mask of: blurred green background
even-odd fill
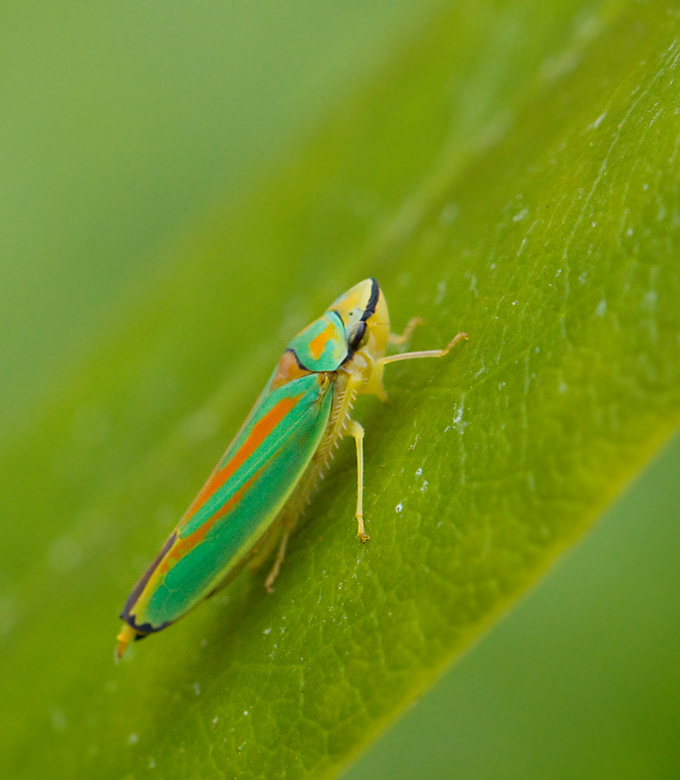
[[[2,4],[0,34],[2,122],[0,126],[0,255],[0,363],[4,368],[0,382],[0,433],[15,425],[86,352],[118,315],[115,307],[154,269],[171,257],[187,232],[253,186],[336,101],[373,71],[414,23],[422,24],[436,3],[419,0],[349,0],[340,4],[303,0],[280,3],[270,0],[215,0],[193,4],[155,0],[143,3],[123,2],[66,2],[38,9],[30,4]]]
[[[2,8],[1,42],[0,206],[0,439],[5,452],[56,392],[61,392],[87,356],[119,323],[130,303],[145,292],[190,235],[257,186],[343,94],[355,89],[437,4],[413,0],[365,0],[332,5],[318,0],[207,2],[190,5],[167,2],[66,3],[44,8],[16,4]],[[680,524],[678,520],[680,445],[676,440],[585,541],[346,776],[353,778],[669,777],[680,777],[680,673],[677,660],[680,643]],[[13,602],[0,592],[0,636],[13,619]],[[69,550],[56,550],[59,560],[68,562]]]

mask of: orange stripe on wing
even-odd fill
[[[282,357],[278,365],[269,387],[269,392],[272,392],[282,386],[296,379],[309,375],[311,372],[306,369],[300,367],[296,357],[292,350],[287,350]]]
[[[249,435],[227,464],[221,469],[213,473],[194,500],[186,513],[185,518],[189,518],[217,491],[256,450],[273,430],[286,416],[294,407],[303,396],[301,395],[283,398],[254,425]],[[235,496],[241,493],[242,488]]]
[[[184,538],[178,538],[175,530],[157,557],[149,567],[126,603],[123,613],[134,620],[137,615],[146,609],[151,594],[156,590],[158,581],[164,577],[180,559],[197,547],[203,540],[216,521],[225,516],[240,500],[253,483],[259,476],[262,469],[259,469],[224,505],[191,534]]]
[[[158,566],[158,575],[161,576],[167,573],[174,565],[178,561],[201,543],[213,525],[239,503],[243,496],[259,476],[262,469],[259,469],[227,502],[191,534],[184,538],[177,539],[166,555],[160,562]]]

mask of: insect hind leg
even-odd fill
[[[285,556],[288,539],[293,529],[288,527],[283,533],[277,554],[272,568],[265,582],[265,587],[269,593],[275,592],[272,586],[278,575],[281,567],[285,559]]]

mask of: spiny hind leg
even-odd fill
[[[358,525],[358,537],[362,543],[366,542],[370,537],[365,531],[363,516],[363,447],[364,429],[356,420],[349,419],[346,431],[355,439],[357,458],[357,500],[356,517]],[[269,593],[273,593],[273,584],[277,577],[284,561],[289,537],[296,527],[300,511],[295,511],[292,515],[283,517],[281,523],[283,530],[279,547],[273,566],[265,582],[265,586]],[[273,545],[268,548],[267,553],[271,552]]]

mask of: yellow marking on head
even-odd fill
[[[332,304],[328,309],[336,311],[343,321],[348,334],[362,321],[366,324],[366,334],[361,350],[374,360],[382,356],[386,347],[390,329],[389,314],[383,293],[374,279],[366,279],[354,286]]]

